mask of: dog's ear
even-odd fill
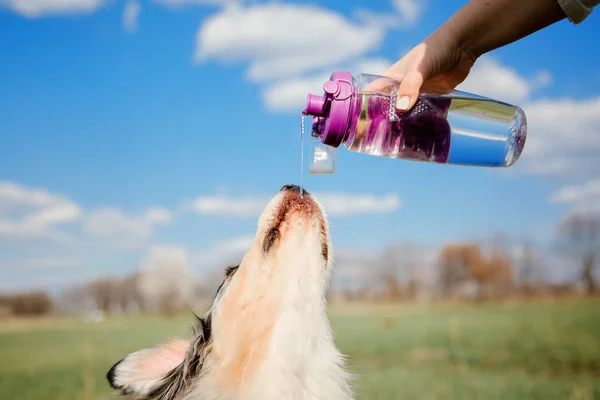
[[[191,340],[174,340],[156,347],[137,351],[128,355],[112,367],[107,374],[107,378],[112,388],[120,391],[121,395],[131,396],[136,399],[159,400],[175,399],[185,391],[191,379],[201,373],[207,355],[210,350],[211,336],[211,325],[212,315],[208,314],[206,319],[199,318],[196,324],[192,327]]]
[[[107,378],[112,388],[120,391],[122,395],[128,395],[138,398],[148,398],[152,392],[162,385],[164,379],[184,361],[186,353],[190,345],[190,340],[171,340],[171,341],[153,348],[144,349],[131,353],[115,364],[107,373]]]

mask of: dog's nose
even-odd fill
[[[282,187],[280,191],[284,192],[287,191],[300,191],[300,187],[296,185],[291,184],[287,184],[283,186]],[[303,194],[309,195],[309,193],[305,190],[304,189]]]
[[[300,189],[300,187],[296,185],[291,184],[287,184],[281,187],[280,191],[299,191]]]

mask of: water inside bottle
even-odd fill
[[[349,149],[357,152],[400,159],[479,166],[510,166],[517,161],[524,147],[526,132],[526,120],[523,112],[520,108],[492,100],[474,96],[454,97],[421,95],[415,106],[407,112],[397,111],[389,96],[363,92],[360,96],[360,109],[353,135],[348,144]],[[397,113],[397,118],[390,118],[390,113]]]

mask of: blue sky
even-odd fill
[[[464,2],[432,0],[273,2],[237,2],[185,0],[126,1],[102,0],[0,0],[0,290],[57,286],[103,274],[122,274],[134,271],[149,254],[160,252],[183,255],[198,275],[236,258],[247,246],[263,204],[285,183],[300,183],[300,115],[307,93],[320,93],[320,86],[333,70],[380,73],[452,15]],[[338,150],[338,171],[330,176],[303,175],[306,189],[321,196],[331,216],[333,241],[338,253],[348,249],[375,253],[391,242],[410,241],[433,247],[443,243],[505,233],[517,240],[530,237],[541,243],[551,242],[556,224],[569,211],[598,207],[600,200],[600,42],[594,41],[600,22],[597,10],[580,26],[565,21],[481,58],[461,89],[521,105],[529,120],[529,139],[520,161],[508,170],[440,166],[376,158]],[[323,33],[322,26],[332,27],[336,34]],[[395,23],[384,25],[382,15]]]

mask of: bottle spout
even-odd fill
[[[309,94],[307,98],[307,105],[302,114],[306,115],[321,117],[325,115],[324,107],[326,102],[326,97],[317,95]]]

